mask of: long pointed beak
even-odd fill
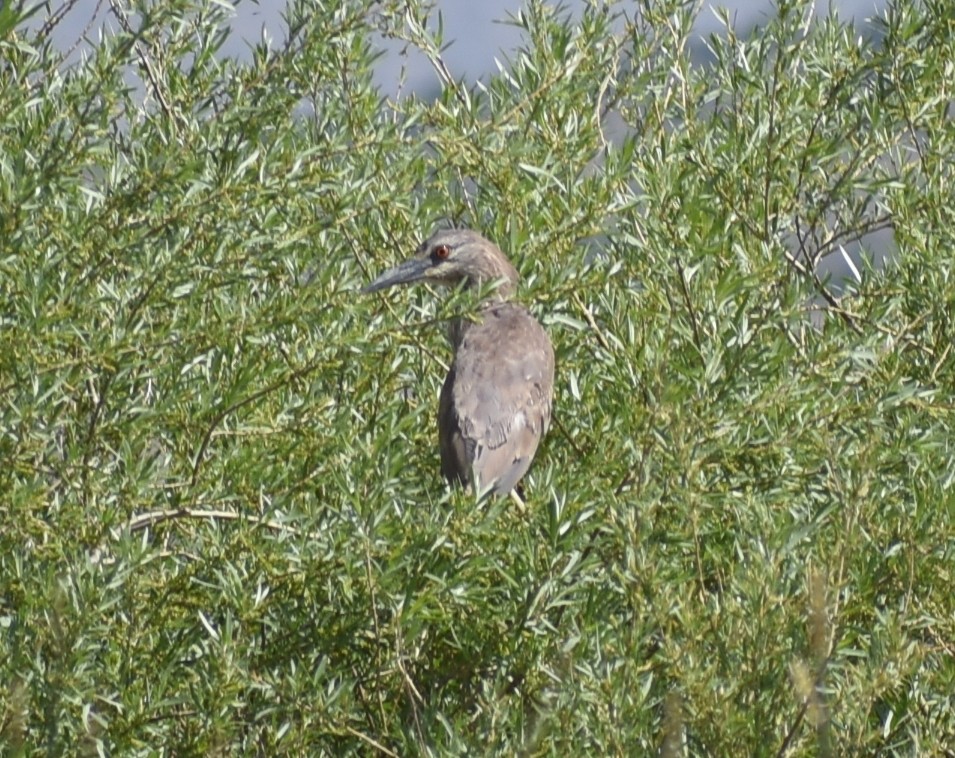
[[[397,266],[384,272],[369,284],[362,288],[361,292],[365,294],[372,293],[399,284],[417,281],[425,278],[431,266],[431,261],[425,258],[414,258],[403,262]]]

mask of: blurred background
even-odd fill
[[[517,0],[438,0],[433,4],[435,24],[439,14],[443,25],[446,63],[454,76],[471,83],[496,70],[496,60],[504,62],[521,41],[520,31],[510,21],[523,5]],[[382,55],[377,70],[378,84],[386,95],[412,92],[423,97],[430,97],[441,85],[425,56],[406,50],[403,42],[379,39]],[[285,38],[284,1],[236,2],[230,36],[222,49],[224,54],[240,59],[248,57],[250,46],[266,39],[280,45]],[[115,28],[116,21],[106,0],[77,0],[61,4],[62,21],[53,34],[61,48],[79,55],[85,45],[94,44],[103,25]],[[729,0],[725,2],[702,2],[697,21],[697,38],[693,54],[701,61],[707,57],[706,38],[724,30],[717,10],[725,8],[739,36],[745,37],[748,30],[764,23],[767,17],[775,14],[775,3],[760,0]],[[884,0],[833,0],[816,4],[816,16],[834,13],[844,21],[851,21],[861,35],[878,34],[869,21],[886,7]],[[582,0],[565,0],[560,6],[574,14],[587,4]],[[631,15],[638,10],[634,3],[620,3],[619,8]]]
[[[438,0],[433,3],[429,31],[442,39],[443,61],[454,79],[463,80],[467,88],[508,66],[508,61],[522,43],[522,32],[514,20],[524,4],[518,0]],[[381,56],[376,67],[376,84],[385,97],[398,98],[413,94],[428,101],[438,96],[441,86],[439,76],[425,55],[405,41],[378,35],[375,42]],[[281,47],[287,39],[286,2],[239,2],[233,4],[234,15],[220,54],[243,62],[250,59],[252,47],[264,43],[271,47]],[[691,52],[695,61],[705,64],[710,57],[707,39],[725,34],[727,18],[737,36],[745,40],[753,29],[762,26],[777,13],[777,2],[734,0],[717,2],[687,2],[687,6],[700,8],[696,20],[696,33]],[[117,19],[108,0],[75,0],[63,4],[52,12],[57,21],[52,36],[60,50],[69,51],[69,61],[77,60],[105,29],[109,34],[117,30]],[[891,230],[879,230],[845,244],[839,252],[820,262],[819,271],[823,278],[829,277],[834,291],[842,292],[846,278],[857,278],[863,254],[868,255],[875,268],[881,268],[896,252]],[[885,11],[885,0],[834,0],[814,5],[815,18],[830,14],[853,26],[859,36],[876,39],[881,32],[871,20]],[[584,0],[567,0],[552,5],[576,18],[588,3]],[[639,4],[623,2],[615,6],[629,17],[640,13]],[[46,14],[41,11],[33,24],[41,25]],[[369,3],[369,13],[375,13],[377,4]]]

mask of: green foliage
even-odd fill
[[[443,62],[440,24],[416,3],[291,1],[283,43],[257,46],[241,63],[221,56],[230,10],[219,2],[157,0],[111,16],[112,32],[68,64],[49,42],[54,20],[34,31],[5,4],[0,11],[0,740],[11,754],[345,754],[704,755],[949,754],[955,729],[955,525],[953,423],[955,312],[955,130],[951,119],[955,10],[948,2],[894,3],[871,41],[837,18],[812,19],[808,2],[782,0],[764,27],[711,39],[707,64],[690,60],[694,4],[662,0],[632,6],[591,3],[574,15],[533,0],[513,18],[525,41],[499,71],[476,85],[458,80]],[[526,510],[504,499],[479,504],[439,480],[433,414],[447,353],[439,323],[468,304],[416,292],[358,298],[359,284],[408,253],[437,223],[467,223],[501,244],[526,276],[523,295],[548,326],[558,350],[556,423],[526,483]],[[381,36],[401,39],[430,58],[442,87],[435,99],[383,99],[371,81]],[[891,228],[897,251],[884,269],[858,262],[843,286],[828,276],[846,248]]]

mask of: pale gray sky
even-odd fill
[[[521,31],[506,20],[524,5],[516,0],[436,0],[435,6],[443,16],[445,49],[443,58],[453,76],[471,82],[496,71],[495,58],[504,61],[521,41]],[[286,38],[282,16],[286,3],[279,0],[246,0],[235,4],[232,32],[222,51],[225,55],[239,59],[246,57],[251,46],[259,42],[264,34],[277,46],[281,46]],[[64,16],[54,29],[54,40],[62,50],[72,50],[75,58],[86,44],[94,44],[104,24],[115,30],[118,25],[108,0],[62,0],[48,3],[55,13],[63,12]],[[381,39],[380,43],[385,53],[378,61],[376,79],[384,95],[395,96],[403,72],[405,78],[402,94],[413,92],[426,97],[436,92],[439,84],[436,74],[423,54],[401,56],[403,43]],[[776,10],[770,0],[705,0],[706,4],[698,16],[696,32],[700,41],[695,50],[702,55],[704,39],[722,29],[714,7],[727,8],[738,32],[743,35],[755,25],[762,25]],[[883,11],[888,0],[830,0],[816,3],[816,15],[821,16],[834,8],[842,21],[853,21],[858,35],[865,37],[875,33],[869,20]],[[882,232],[867,236],[864,244],[881,260],[891,250],[891,232]],[[838,256],[833,256],[822,265],[840,279],[849,271]],[[563,0],[563,6],[573,13],[583,7],[586,0]],[[851,256],[857,257],[861,244],[846,245]],[[634,3],[621,3],[620,7],[632,14]],[[45,15],[42,11],[31,23],[40,25]]]
[[[437,0],[434,6],[442,12],[446,43],[451,43],[443,56],[453,75],[471,81],[496,70],[495,57],[502,59],[521,41],[521,30],[504,22],[523,5],[516,0]],[[278,45],[284,38],[284,25],[281,18],[286,3],[276,0],[261,0],[257,3],[248,0],[236,4],[231,36],[224,49],[225,54],[242,59],[251,45],[259,41],[264,31]],[[412,90],[424,94],[436,86],[438,80],[423,56],[401,57],[399,44],[381,41],[386,53],[379,61],[377,80],[385,94],[395,94],[402,66],[406,66],[405,91]],[[95,41],[104,22],[115,29],[116,23],[107,0],[76,0],[55,31],[55,38],[61,49],[72,49],[82,37]],[[721,29],[713,7],[726,7],[737,21],[737,29],[745,31],[774,12],[773,4],[764,0],[725,0],[706,3],[698,17],[697,32],[701,39]],[[825,13],[833,6],[843,20],[854,20],[859,33],[864,35],[872,32],[868,20],[885,8],[886,0],[834,0],[817,2],[817,15]],[[566,7],[572,11],[584,6],[584,0],[565,0]],[[71,4],[62,0],[49,3],[55,11]],[[632,10],[632,4],[622,3],[621,8]]]

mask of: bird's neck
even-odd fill
[[[466,285],[466,289],[475,291],[479,290],[486,285],[497,283],[486,293],[482,303],[482,308],[485,303],[497,303],[511,299],[516,294],[517,284],[516,279],[504,273],[497,276],[482,276],[479,278],[468,278]]]
[[[453,319],[448,324],[448,337],[452,347],[456,351],[463,340],[466,333],[469,329],[477,323],[483,320],[487,311],[497,307],[508,301],[499,297],[497,298],[487,298],[481,302],[475,312],[471,315]]]
[[[450,322],[448,330],[449,339],[453,348],[457,350],[467,331],[477,320],[481,320],[487,310],[508,301],[516,294],[518,277],[517,271],[509,263],[496,267],[492,267],[476,276],[473,274],[465,280],[465,288],[473,292],[484,289],[485,293],[473,316],[455,319]]]

